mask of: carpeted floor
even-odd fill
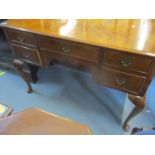
[[[8,72],[0,77],[0,102],[13,107],[14,109],[14,113],[32,107],[38,107],[43,109],[49,112],[80,122],[89,126],[92,130],[94,134],[103,134],[107,135],[112,134],[130,134],[130,132],[124,132],[121,127],[121,124],[131,110],[133,106],[127,98],[127,94],[123,93],[119,91],[102,86],[95,83],[93,81],[90,74],[86,72],[68,68],[60,65],[56,65],[46,69],[40,69],[38,73],[39,77],[39,81],[33,85],[34,92],[31,94],[26,94],[26,85],[17,74],[13,71],[6,71]],[[144,127],[149,128],[155,126],[155,117],[153,117],[152,113],[148,112],[147,107],[152,107],[147,105],[145,110],[131,121],[131,127]],[[150,90],[154,90],[152,84]],[[148,93],[151,97],[147,98],[152,98],[153,95]]]

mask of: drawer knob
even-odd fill
[[[18,36],[17,39],[19,42],[24,42],[25,39],[21,37]]]
[[[121,86],[125,85],[126,84],[126,80],[122,78],[118,78],[115,80],[118,85]]]
[[[123,67],[128,67],[133,63],[131,61],[127,60],[121,60],[120,62]]]
[[[71,51],[72,50],[66,47],[62,47],[62,51],[65,53],[67,53]]]

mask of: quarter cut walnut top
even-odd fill
[[[47,35],[59,38],[61,38],[89,44],[104,47],[117,49],[119,50],[133,52],[139,54],[151,56],[155,56],[155,20],[145,19],[105,19],[107,20],[99,19],[23,19],[17,20],[8,20],[5,24],[1,24],[1,26],[18,29],[25,31]]]

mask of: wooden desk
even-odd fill
[[[89,69],[93,76],[93,78],[96,82],[128,93],[129,99],[134,103],[135,107],[128,116],[123,125],[123,129],[128,129],[128,121],[132,118],[141,111],[142,111],[145,105],[145,93],[155,73],[155,20],[85,20],[67,19],[57,20],[48,19],[46,20],[39,19],[35,20],[9,20],[4,24],[1,25],[9,41],[11,47],[17,59],[13,61],[16,69],[28,85],[28,92],[32,92],[32,88],[23,71],[23,62],[34,65],[32,68],[32,77],[37,80],[37,67],[48,67],[52,61],[64,62],[68,62],[77,66],[81,66]]]
[[[40,109],[36,108],[32,108],[21,112],[17,113],[8,117],[7,117],[0,119],[0,134],[3,135],[91,135],[91,130],[86,126],[81,124],[62,117],[60,117],[50,113],[48,113]]]

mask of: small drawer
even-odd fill
[[[33,47],[36,47],[37,45],[36,41],[32,34],[30,33],[26,33],[21,31],[11,30],[7,30],[7,32],[9,39],[12,43],[19,43]]]
[[[102,70],[96,69],[93,72],[93,76],[95,81],[104,85],[121,90],[135,94],[138,94],[140,91],[145,81],[145,77],[138,76],[134,74],[130,74],[122,72],[111,70],[112,69],[103,68]]]
[[[13,44],[11,44],[11,46],[14,52],[16,57],[28,62],[33,63],[39,65],[41,65],[40,57],[39,55],[39,51],[36,49],[29,48],[20,46]]]
[[[52,51],[50,52],[55,52],[60,54],[70,56],[76,58],[82,59],[84,60],[93,62],[98,63],[99,61],[99,48],[87,45],[84,45],[80,43],[76,43],[68,41],[64,41],[56,39],[47,38],[41,37],[39,37],[39,45],[41,49],[50,50]]]
[[[150,66],[152,62],[152,59],[147,57],[139,56],[140,55],[131,54],[120,52],[109,50],[104,50],[104,59],[103,64],[106,65],[118,67],[122,68],[126,70],[132,70],[138,72],[144,73],[147,74],[149,70]]]

